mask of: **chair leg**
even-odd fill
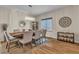
[[[8,42],[6,45],[6,49],[8,46]]]
[[[25,52],[24,46],[25,47],[23,43],[22,49],[23,47],[23,52]]]
[[[30,44],[32,49],[32,42]]]
[[[36,39],[34,42],[35,46],[37,46],[36,43]]]
[[[37,45],[39,45],[39,39],[37,39]]]
[[[38,40],[35,40],[35,46],[39,45],[38,44],[38,41],[37,43]]]
[[[20,42],[18,40],[18,45],[20,49]]]
[[[43,36],[41,39],[41,44],[43,44]]]
[[[7,41],[6,48],[7,50],[8,48],[7,52],[9,52],[10,47],[10,43],[8,42]]]
[[[8,53],[10,49],[10,44],[8,43],[7,47],[8,49]]]
[[[41,39],[39,37],[38,42],[40,46],[41,43]]]

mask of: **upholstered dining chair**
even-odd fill
[[[45,29],[40,30],[41,32],[41,43],[46,42],[47,41],[46,34],[47,30]]]
[[[35,45],[36,47],[39,43],[40,45],[40,36],[41,32],[37,30],[33,33],[35,34],[33,37],[33,42]]]
[[[18,41],[20,42],[18,43],[21,43],[23,48],[24,51],[24,48],[25,44],[31,43],[30,44],[32,49],[32,39],[33,31],[26,31],[28,32],[24,32],[23,35],[23,39]]]
[[[8,53],[9,51],[11,47],[10,48],[11,43],[18,43],[18,39],[17,39],[14,37],[10,36],[10,34],[5,31],[4,32],[4,37],[6,41],[6,48],[8,49]]]
[[[46,37],[46,34],[47,30],[46,29],[42,29],[41,33],[42,31],[42,37]]]

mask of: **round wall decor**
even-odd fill
[[[60,17],[59,24],[60,26],[64,28],[69,27],[71,25],[72,21],[70,17],[62,17],[61,19]]]

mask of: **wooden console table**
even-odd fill
[[[57,40],[61,40],[62,41],[74,43],[74,33],[64,32],[57,32]]]

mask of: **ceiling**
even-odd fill
[[[47,12],[53,11],[57,9],[65,7],[67,5],[32,5],[32,7],[30,7],[27,5],[4,5],[4,6],[9,8],[18,9],[24,11],[28,14],[32,16],[36,16]]]

